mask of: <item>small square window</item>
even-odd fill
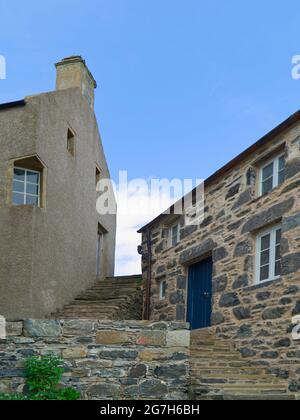
[[[74,157],[75,155],[75,134],[69,129],[68,128],[67,141],[67,149],[70,154]]]
[[[167,286],[167,282],[165,279],[160,282],[160,300],[162,300],[166,298]]]

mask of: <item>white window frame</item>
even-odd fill
[[[178,221],[171,226],[169,228],[169,247],[172,248],[178,245],[180,241],[180,224]],[[176,244],[173,244],[173,230],[176,226],[177,228],[177,240]]]
[[[167,283],[166,279],[162,279],[160,282],[159,287],[159,299],[161,300],[165,300],[166,298],[166,291],[164,295],[163,292],[163,285],[166,284],[167,284]]]
[[[29,196],[36,197],[36,195],[34,194],[27,193],[27,173],[29,172],[34,173],[38,175],[38,203],[37,207],[40,207],[41,197],[41,173],[38,171],[33,170],[20,167],[16,166],[14,166],[14,170],[16,169],[21,170],[25,172],[24,189],[24,194],[16,191],[15,192],[13,187],[12,192],[12,204],[16,206],[28,205],[30,204],[26,204],[26,197]],[[23,194],[24,196],[24,203],[19,205],[14,203],[13,202],[13,195],[15,194]],[[13,183],[15,182],[14,173],[13,174]],[[35,185],[37,185],[32,183],[28,182],[30,184]],[[18,181],[21,182],[23,181]]]
[[[276,255],[275,257],[276,249],[276,233],[279,229],[283,230],[281,225],[277,225],[258,233],[256,240],[256,263],[255,284],[261,284],[275,280],[281,278],[281,275],[275,276],[275,265],[276,259],[275,261]],[[261,239],[270,233],[270,258],[269,265],[270,267],[269,278],[264,280],[260,280],[261,260]]]
[[[271,191],[275,188],[279,186],[279,161],[283,156],[285,159],[285,153],[280,153],[282,154],[277,155],[269,160],[260,167],[259,184],[259,196],[262,196],[268,193],[263,193],[263,171],[265,168],[273,163],[273,183],[272,190],[269,191]]]

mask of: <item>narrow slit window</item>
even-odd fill
[[[97,166],[96,168],[96,178],[95,176],[96,180],[95,178],[96,184],[96,188],[98,192],[98,185],[101,179],[101,172],[99,168]]]
[[[262,167],[260,171],[260,195],[264,195],[283,183],[285,180],[285,155],[280,155],[275,158]]]
[[[173,247],[177,246],[180,240],[180,227],[178,223],[174,225],[170,228],[170,235],[169,233],[170,239],[170,246]]]
[[[167,282],[165,279],[160,282],[160,300],[162,300],[166,298],[167,288]]]
[[[257,238],[257,283],[260,283],[273,280],[281,276],[281,227],[277,226],[261,234]]]
[[[75,155],[75,134],[69,129],[68,128],[67,141],[67,149],[70,154],[74,157]]]

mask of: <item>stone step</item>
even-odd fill
[[[98,283],[93,286],[96,288],[100,288],[98,289],[105,288],[110,288],[110,289],[118,287],[124,289],[130,289],[134,290],[140,287],[134,283]]]
[[[128,278],[129,280],[131,279],[135,281],[142,281],[142,275],[138,274],[136,275],[118,276],[111,277],[107,277],[106,279],[112,281],[126,281]]]
[[[81,308],[85,308],[89,309],[94,308],[101,308],[105,307],[106,308],[111,308],[116,309],[120,306],[118,304],[108,303],[104,303],[100,302],[92,303],[88,302],[82,303],[80,303],[76,302],[78,303],[73,303],[69,305],[65,306],[64,310],[65,309],[72,308],[76,309],[76,308],[80,309]]]
[[[226,401],[293,401],[297,400],[296,396],[292,394],[279,394],[274,393],[266,395],[258,395],[260,394],[252,395],[251,394],[245,395],[236,395],[232,394],[221,395],[223,394],[217,395],[200,395],[194,394],[192,399],[201,400],[216,400],[221,401],[219,400]]]
[[[235,354],[223,352],[221,353],[211,353],[211,358],[209,354],[205,354],[202,358],[199,354],[198,358],[197,355],[193,352],[191,352],[191,357],[200,362],[203,361],[222,360],[222,361],[229,360],[241,360],[242,358],[240,354],[239,353]]]
[[[90,320],[97,321],[97,320],[101,321],[105,320],[110,321],[114,321],[115,319],[115,318],[108,315],[102,315],[92,314],[84,316],[77,317],[76,315],[68,315],[64,314],[62,317],[58,316],[54,317],[57,319],[68,320]]]
[[[140,287],[134,284],[120,284],[102,283],[100,284],[98,283],[88,289],[88,290],[97,289],[113,289],[117,287],[119,288],[126,289],[134,290]]]
[[[76,298],[62,309],[57,312],[53,317],[63,319],[101,319],[112,320],[127,316],[127,313],[133,313],[135,318],[141,317],[142,312],[140,295],[142,280],[141,276],[127,276],[125,277],[109,278],[105,280],[98,280],[95,285],[87,290],[80,293]],[[132,304],[135,307],[132,309]]]
[[[270,384],[271,385],[259,384],[239,384],[238,386],[233,384],[224,384],[223,386],[219,386],[216,384],[213,391],[210,395],[233,395],[238,396],[247,395],[251,395],[286,394],[287,390],[285,386]],[[207,386],[203,385],[197,387],[197,395],[200,395],[204,393],[208,394],[210,390]]]
[[[191,336],[190,385],[191,394],[200,400],[205,399],[209,400],[214,399],[242,399],[246,397],[248,399],[266,398],[275,399],[278,395],[288,399],[291,397],[287,395],[287,385],[285,381],[268,372],[268,366],[261,366],[251,360],[243,358],[239,351],[235,347],[234,342],[227,341],[217,338],[215,329],[212,328],[207,330],[192,331]]]
[[[89,300],[80,298],[78,298],[71,304],[75,306],[78,305],[90,305],[88,306],[97,305],[109,305],[113,304],[113,306],[115,306],[119,304],[126,303],[126,300],[128,299],[114,298],[110,298],[106,300],[94,299],[95,298]]]
[[[211,357],[211,354],[215,353],[230,352],[231,354],[235,354],[236,352],[229,346],[218,346],[212,345],[210,346],[205,347],[203,346],[196,346],[198,347],[191,346],[191,352],[195,352],[196,355],[201,355],[201,357],[203,357],[202,355],[209,354]]]
[[[291,400],[295,401],[297,399],[295,395],[281,394],[270,394],[268,395],[247,395],[243,396],[233,395],[226,395],[224,396],[224,400],[238,400],[255,401],[259,400],[264,401],[268,400],[269,401],[282,401]]]
[[[137,292],[135,291],[126,291],[119,289],[121,290],[106,291],[100,292],[96,290],[92,291],[88,291],[80,294],[77,296],[77,300],[79,298],[87,298],[89,299],[95,297],[95,298],[106,299],[112,297],[129,297],[135,294]]]
[[[76,319],[83,317],[85,318],[87,316],[94,316],[98,318],[98,317],[107,316],[111,317],[112,316],[116,313],[114,312],[106,312],[106,313],[94,311],[92,312],[83,312],[79,313],[74,311],[75,312],[66,312],[58,313],[58,315],[62,320],[64,316],[73,317]]]
[[[264,370],[258,369],[254,367],[233,368],[229,368],[211,367],[213,368],[209,368],[209,370],[201,369],[201,374],[203,377],[207,377],[211,375],[220,377],[220,376],[224,375],[227,377],[230,375],[261,375],[266,374],[266,370]],[[199,373],[198,369],[193,369],[195,368],[191,367],[190,372],[194,375]]]
[[[134,288],[141,287],[139,286],[141,285],[134,281],[105,281],[99,282],[99,281],[95,283],[95,287],[104,287],[102,286],[117,287],[115,286],[124,287]]]
[[[80,315],[80,314],[89,313],[103,313],[101,314],[109,313],[113,313],[117,310],[115,309],[110,308],[98,309],[96,308],[92,310],[91,309],[83,308],[85,309],[79,308],[67,308],[60,312],[62,315],[63,313],[68,314],[72,313]]]
[[[118,295],[117,293],[106,295],[95,293],[91,293],[89,294],[80,295],[75,299],[76,301],[81,300],[92,300],[99,301],[104,300],[102,301],[110,300],[114,300],[118,299],[123,300],[128,300],[129,295],[124,295],[122,294]]]
[[[229,375],[231,376],[223,375],[213,375],[209,376],[201,377],[191,383],[202,385],[200,384],[207,385],[212,385],[214,386],[220,384],[222,388],[228,385],[243,386],[247,386],[253,384],[270,386],[275,385],[283,385],[278,381],[270,382],[270,376],[251,375],[247,375],[241,374],[242,375],[235,374],[237,375]]]
[[[104,313],[108,311],[114,311],[119,308],[117,307],[108,306],[102,307],[104,306],[95,307],[91,307],[85,306],[87,307],[75,306],[65,307],[62,311],[58,311],[61,312],[65,312],[63,313],[70,312],[78,312],[76,313],[83,312],[102,312]]]

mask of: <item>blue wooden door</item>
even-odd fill
[[[192,330],[206,328],[211,326],[212,300],[212,268],[213,264],[211,258],[191,266],[189,269],[188,305],[187,320],[190,324]]]

